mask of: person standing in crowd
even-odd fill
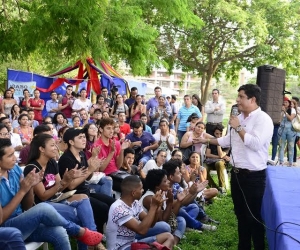
[[[152,128],[153,121],[155,120],[151,119],[150,120],[150,115],[153,114],[155,108],[159,106],[159,97],[162,96],[162,89],[158,86],[154,88],[155,95],[152,99],[151,97],[147,103],[146,109],[147,111],[147,116],[150,128],[151,126]],[[169,102],[165,100],[165,105],[168,106],[169,106]]]
[[[118,117],[118,123],[120,128],[120,132],[125,135],[125,136],[131,132],[130,125],[124,121],[126,121],[126,114],[123,112],[119,112]]]
[[[171,99],[170,104],[172,112],[172,115],[170,121],[170,129],[175,129],[175,123],[177,118],[178,110],[179,110],[178,103],[176,103],[176,99],[177,99],[175,95],[171,95]]]
[[[90,110],[90,114],[93,115],[95,111],[99,109],[101,113],[102,112],[105,111],[109,112],[109,107],[107,103],[105,101],[104,96],[100,94],[101,95],[97,95],[96,100],[97,98],[97,102],[94,104],[92,106]]]
[[[111,110],[111,108],[113,105],[113,100],[109,97],[108,93],[108,89],[105,87],[103,87],[101,91],[101,93],[104,97],[104,101],[108,104],[109,109]]]
[[[28,89],[24,89],[23,92],[23,96],[20,100],[19,104],[20,108],[26,108],[27,106],[27,102],[28,102],[30,98],[30,94]]]
[[[128,120],[135,121],[140,120],[141,118],[141,114],[146,113],[146,106],[142,104],[142,98],[139,94],[138,96],[137,94],[135,102],[131,105],[130,112],[129,111],[131,119]]]
[[[203,118],[204,118],[204,112],[205,112],[203,104],[201,102],[200,98],[197,94],[193,94],[192,97],[192,103],[199,108],[199,109],[201,113]]]
[[[34,98],[30,98],[28,102],[27,103],[27,107],[32,109],[34,112],[34,116],[35,120],[36,120],[41,124],[43,119],[42,112],[44,108],[45,104],[44,100],[40,98],[40,91],[37,89],[35,89],[34,92]]]
[[[292,166],[294,153],[294,144],[296,136],[296,130],[295,132],[292,126],[292,121],[295,117],[296,115],[296,111],[295,109],[291,107],[291,101],[286,97],[284,97],[284,98],[281,115],[281,119],[280,127],[278,131],[279,139],[279,164],[283,166],[284,158],[284,151],[287,144],[288,158],[288,166]]]
[[[297,132],[295,141],[294,146],[294,152],[293,161],[293,165],[296,165],[297,163],[297,146],[299,143],[300,132]],[[292,97],[292,102],[294,103],[294,107],[296,111],[297,116],[298,115],[300,114],[299,99],[298,97]]]
[[[269,115],[268,115],[260,109],[261,90],[257,85],[249,84],[244,84],[238,90],[237,105],[241,114],[237,116],[231,116],[229,123],[232,128],[225,137],[214,139],[202,139],[202,143],[208,143],[227,148],[231,147],[231,157],[230,162],[233,167],[231,173],[231,192],[234,206],[234,210],[238,221],[238,235],[239,239],[238,246],[239,250],[251,250],[251,239],[255,250],[265,250],[265,231],[261,216],[261,208],[266,182],[266,172],[268,156],[268,150],[273,132],[273,122]]]
[[[64,113],[65,117],[68,119],[68,123],[71,124],[72,124],[72,106],[75,99],[72,94],[73,89],[72,85],[68,85],[66,88],[66,93],[64,97],[59,101],[59,106],[58,106],[62,113]]]
[[[223,117],[225,113],[225,104],[224,102],[220,100],[219,91],[218,89],[213,89],[212,92],[212,96],[213,100],[212,101],[208,101],[205,106],[205,111],[207,115],[207,121],[206,128],[206,132],[212,135],[213,135],[213,132],[214,126],[218,125],[222,125]]]
[[[170,105],[166,105],[166,99],[162,96],[160,96],[159,99],[159,105],[156,107],[152,109],[150,116],[153,122],[152,123],[151,130],[152,128],[152,133],[153,135],[156,131],[158,129],[160,120],[164,118],[169,122],[170,118],[171,118],[172,112]]]
[[[176,129],[175,130],[177,134],[179,143],[180,144],[182,138],[185,133],[186,133],[187,129],[186,124],[189,116],[194,113],[199,117],[199,121],[202,121],[202,115],[199,109],[199,108],[192,104],[191,96],[187,95],[185,95],[184,98],[184,106],[182,106],[179,110],[177,117],[176,125]]]
[[[10,117],[11,113],[12,106],[16,104],[17,104],[17,102],[13,97],[13,95],[10,89],[6,89],[8,90],[5,90],[1,104],[1,111],[9,117]]]
[[[74,112],[78,112],[83,109],[85,109],[88,113],[92,105],[91,101],[88,99],[87,98],[87,92],[85,88],[84,88],[80,90],[80,97],[74,101],[72,108],[72,109]]]
[[[129,117],[129,109],[127,105],[123,102],[123,99],[121,94],[117,94],[116,96],[116,100],[114,105],[113,106],[111,111],[110,116],[114,118],[115,121],[119,120],[118,119],[118,115],[121,111],[122,112],[126,114],[126,118]]]
[[[19,104],[19,100],[20,102],[19,97],[18,98],[15,94],[15,88],[11,86],[10,88],[9,86],[9,90],[10,90],[12,94],[12,98],[15,99],[17,104]]]
[[[60,111],[59,106],[58,100],[57,97],[57,92],[53,91],[50,94],[51,99],[46,102],[46,109],[48,113],[49,116],[53,118],[55,114],[56,113]]]
[[[132,87],[130,91],[130,97],[125,100],[124,99],[124,103],[128,106],[129,110],[129,116],[126,121],[127,123],[131,123],[130,122],[132,115],[132,107],[136,101],[136,97],[138,96],[138,89],[136,87]],[[139,102],[142,102],[142,98],[140,96],[141,101]]]

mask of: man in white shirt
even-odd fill
[[[88,113],[90,109],[92,105],[92,104],[90,100],[86,98],[87,94],[86,89],[85,90],[84,88],[80,90],[80,97],[74,101],[72,108],[72,109],[74,112],[78,112],[83,109],[85,109]]]
[[[201,143],[209,143],[223,147],[231,147],[231,157],[230,162],[233,166],[231,173],[231,190],[235,213],[238,220],[238,233],[239,237],[238,250],[251,250],[251,238],[255,249],[265,249],[264,236],[265,232],[263,224],[261,221],[261,207],[265,186],[267,162],[268,160],[268,150],[273,132],[273,122],[269,115],[262,111],[260,107],[261,90],[257,85],[249,84],[241,86],[238,90],[237,105],[241,114],[237,116],[231,115],[229,123],[232,128],[226,136],[216,139],[201,139]]]
[[[146,237],[138,241],[150,243],[157,242],[172,249],[174,241],[173,235],[168,232],[161,233],[156,235],[152,235],[148,237],[147,233],[149,229],[155,221],[157,210],[160,209],[163,201],[163,195],[161,191],[159,191],[153,196],[150,208],[147,214],[142,207],[138,201],[141,197],[144,190],[142,183],[139,177],[134,175],[125,178],[122,182],[121,186],[122,194],[121,198],[114,202],[109,209],[109,214],[106,231],[107,239],[107,249],[114,250],[127,250],[131,249],[131,244],[136,240],[135,238],[137,233]],[[157,232],[163,228],[158,224],[156,224]]]
[[[218,125],[222,125],[223,117],[225,113],[225,103],[219,99],[219,90],[217,89],[213,89],[212,94],[213,101],[208,101],[205,106],[205,112],[207,115],[206,132],[209,134],[213,135],[213,131],[215,126]]]
[[[153,136],[158,144],[158,148],[154,150],[153,155],[154,159],[156,156],[158,151],[161,150],[165,150],[167,153],[167,161],[171,159],[171,152],[173,151],[175,143],[175,139],[174,135],[170,134],[169,129],[169,124],[167,120],[161,120],[159,123],[159,129]]]

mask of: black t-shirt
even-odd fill
[[[218,155],[217,145],[215,145],[209,144],[208,148],[211,150],[211,154],[216,155]],[[226,150],[226,148],[222,148],[222,151]]]
[[[86,157],[84,153],[85,152],[80,152],[80,156],[81,160],[80,163],[69,149],[67,149],[60,158],[58,163],[59,169],[59,173],[62,179],[65,172],[68,167],[68,170],[74,169],[77,164],[78,164],[78,169],[88,167],[88,165]],[[84,181],[78,185],[75,189],[77,190],[76,193],[79,194],[85,194],[89,196],[90,193],[87,182],[85,181]],[[63,192],[71,191],[69,189],[65,189]]]
[[[55,160],[53,159],[52,159],[48,161],[44,174],[44,178],[43,178],[42,182],[46,190],[50,188],[55,185],[56,176],[58,173],[58,166]],[[27,164],[24,170],[24,176],[25,176],[35,168],[36,168],[36,172],[39,172],[42,168],[40,164],[36,161],[32,161],[28,164]],[[37,204],[44,201],[40,200],[35,194],[35,203]],[[55,197],[51,197],[49,200],[53,198]]]

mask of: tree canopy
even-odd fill
[[[263,0],[253,0],[255,1],[241,0],[237,1],[233,0],[190,0],[193,12],[203,20],[204,24],[201,28],[193,28],[179,27],[174,23],[170,23],[164,24],[160,31],[160,38],[158,41],[158,50],[161,57],[165,62],[170,71],[175,67],[179,67],[186,71],[193,71],[201,77],[200,91],[202,103],[206,102],[211,81],[213,77],[218,77],[223,74],[233,81],[237,79],[239,71],[244,67],[250,70],[263,64],[269,64],[281,67],[287,70],[287,73],[299,75],[299,22],[299,1]]]

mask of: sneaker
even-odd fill
[[[203,228],[200,229],[200,230],[195,229],[187,227],[186,228],[185,232],[195,232],[202,233],[201,229]]]
[[[204,224],[202,224],[202,226],[200,230],[205,231],[216,231],[217,229],[217,227],[212,225]]]
[[[218,189],[220,194],[222,195],[226,195],[227,193],[227,191],[225,187],[219,187]]]
[[[220,222],[213,219],[208,216],[203,217],[201,220],[200,219],[201,223],[205,223],[203,224],[212,223],[219,225],[217,224],[220,224]]]

